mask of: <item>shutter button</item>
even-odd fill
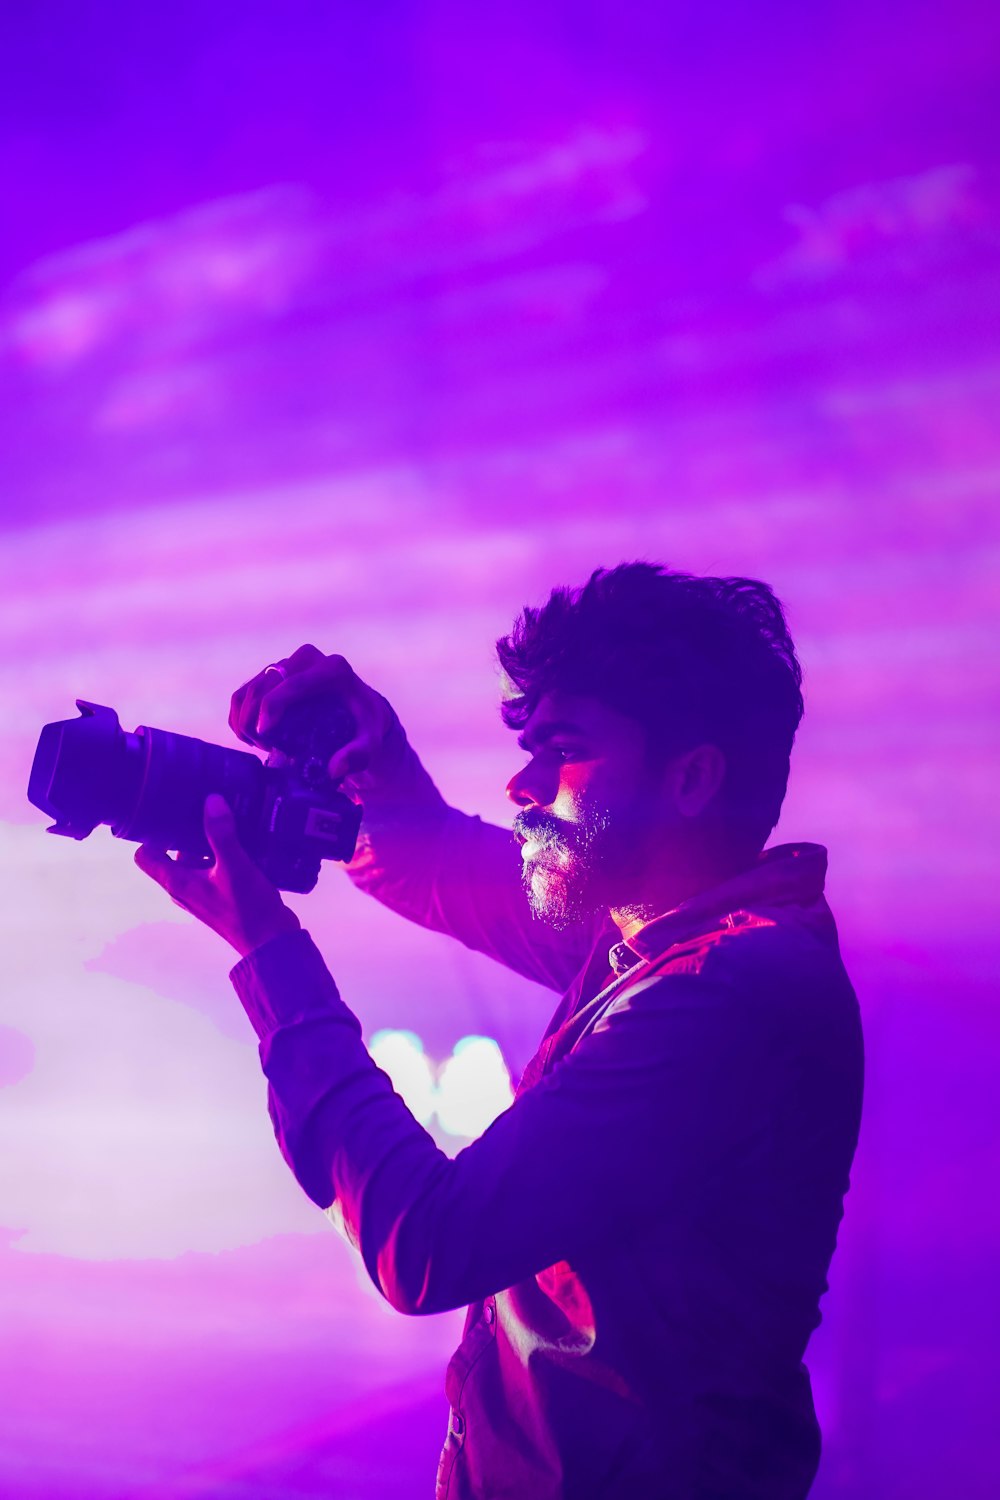
[[[494,1322],[496,1314],[494,1305],[490,1302],[486,1302],[484,1309],[484,1315],[486,1323],[491,1326]]]
[[[452,1430],[455,1436],[460,1439],[464,1435],[465,1425],[464,1418],[458,1410],[453,1410],[451,1417],[451,1424]]]

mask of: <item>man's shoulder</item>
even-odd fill
[[[715,976],[731,970],[737,973],[805,966],[815,971],[843,971],[836,926],[828,904],[823,897],[806,905],[778,905],[756,904],[733,909],[716,918],[699,933],[665,946],[651,961],[649,972],[658,974],[711,972]]]
[[[731,912],[700,934],[670,946],[643,968],[615,1000],[620,1007],[641,1003],[651,1007],[695,1000],[735,1012],[749,1011],[758,1020],[780,1016],[789,1021],[808,1013],[814,1023],[824,1011],[842,1017],[857,1014],[857,1001],[839,951],[830,911],[801,913],[758,908]]]
[[[748,961],[755,963],[774,962],[788,947],[786,936],[779,928],[774,918],[762,912],[739,910],[727,914],[702,932],[671,944],[649,962],[642,975],[643,979],[671,975],[699,975],[709,966],[712,977],[716,977],[734,965],[738,967]],[[754,937],[753,943],[746,942],[752,933]]]

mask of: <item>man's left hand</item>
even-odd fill
[[[204,812],[205,834],[216,861],[210,868],[194,868],[183,865],[161,850],[142,844],[134,855],[137,866],[166,890],[176,904],[191,913],[226,940],[243,957],[274,937],[300,928],[298,917],[284,904],[277,889],[250,858],[239,842],[234,817],[223,797],[212,793],[206,800]]]

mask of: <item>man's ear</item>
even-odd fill
[[[677,757],[675,764],[674,792],[677,811],[684,817],[696,817],[705,809],[722,786],[726,771],[726,758],[721,749],[713,743],[703,743]]]

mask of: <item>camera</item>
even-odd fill
[[[82,840],[100,824],[109,824],[113,836],[177,852],[182,863],[209,866],[213,858],[202,825],[206,795],[220,792],[232,809],[242,845],[261,870],[281,890],[304,893],[314,889],[323,859],[349,860],[354,852],[362,815],[361,806],[336,788],[326,772],[329,759],[355,733],[351,714],[335,702],[319,700],[291,705],[275,728],[266,764],[253,754],[140,724],[131,734],[122,729],[115,709],[76,699],[80,717],[43,726],[29,777],[28,799],[55,822],[47,831]]]

